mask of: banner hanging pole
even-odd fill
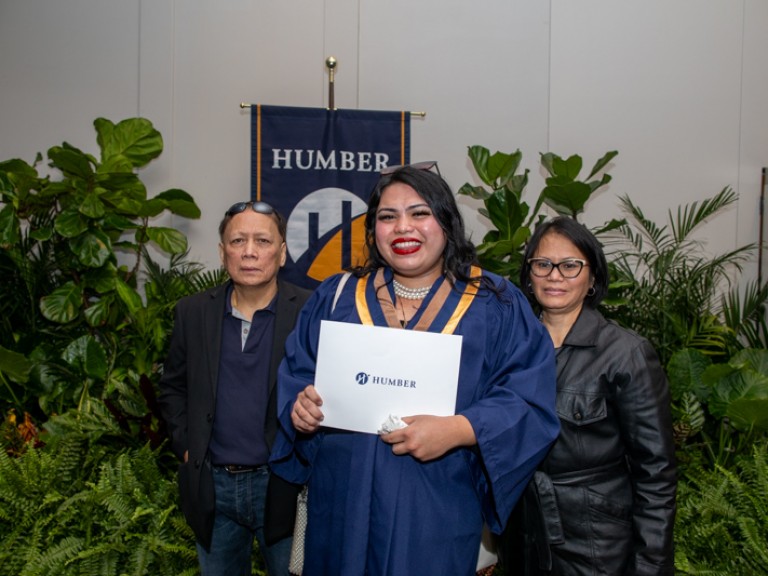
[[[329,71],[328,96],[328,109],[336,111],[335,100],[335,69],[338,63],[335,57],[330,56],[326,59],[325,64]],[[412,111],[408,112],[411,116],[417,116],[422,118],[426,117],[426,111]],[[240,102],[240,109],[251,108],[255,104],[249,104],[245,102]]]
[[[408,111],[407,113],[413,116],[422,117],[426,117],[427,114],[426,111]],[[257,104],[253,104],[244,102],[241,102],[239,106],[242,109],[249,108],[257,106]]]

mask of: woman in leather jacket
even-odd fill
[[[561,433],[512,514],[500,545],[500,563],[508,575],[665,575],[674,573],[672,533],[675,513],[676,473],[667,380],[654,350],[647,340],[605,319],[596,309],[608,288],[608,268],[600,243],[586,228],[570,217],[557,217],[536,229],[525,252],[521,281],[555,344],[557,369],[557,410],[561,423]]]

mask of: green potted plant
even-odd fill
[[[483,206],[477,210],[490,221],[490,229],[477,246],[479,261],[484,268],[508,278],[517,284],[524,247],[535,226],[548,216],[541,211],[545,205],[556,213],[577,218],[592,195],[611,181],[611,175],[602,172],[618,153],[614,151],[608,152],[596,162],[584,180],[579,179],[583,164],[582,158],[576,154],[565,159],[553,153],[540,154],[540,165],[548,176],[532,210],[523,197],[528,181],[529,169],[519,172],[523,154],[518,150],[512,153],[496,152],[492,154],[486,147],[476,145],[468,147],[468,154],[478,177],[486,187],[465,183],[457,193],[483,201]],[[619,226],[619,222],[611,222],[605,226],[604,231]]]
[[[0,162],[0,294],[0,396],[4,415],[11,408],[42,420],[70,409],[88,411],[94,400],[105,401],[116,414],[138,418],[145,433],[157,428],[157,420],[144,418],[151,412],[140,397],[148,395],[171,323],[171,310],[181,291],[163,292],[157,282],[142,283],[142,273],[154,271],[156,279],[160,274],[146,249],[149,245],[170,256],[177,272],[187,246],[186,236],[176,229],[154,225],[154,219],[166,211],[187,218],[198,218],[201,212],[188,192],[174,188],[149,197],[137,171],[159,155],[163,147],[161,135],[146,118],[130,118],[116,124],[101,117],[94,122],[100,154],[98,158],[67,143],[48,149],[49,170],[39,174],[42,157],[39,153],[33,166],[18,158]]]

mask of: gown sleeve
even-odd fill
[[[457,412],[468,418],[477,438],[477,456],[481,462],[473,467],[476,486],[483,499],[483,515],[490,529],[498,534],[502,531],[513,508],[539,464],[558,435],[560,426],[555,407],[556,385],[556,368],[553,344],[546,330],[533,313],[529,304],[517,288],[505,281],[506,289],[500,298],[487,298],[485,313],[467,319],[464,355],[482,358],[482,365],[473,364],[471,358],[462,358],[462,367],[471,367],[481,373],[473,398],[459,398]]]
[[[320,325],[322,319],[336,319],[347,315],[354,307],[354,300],[350,292],[351,281],[344,286],[344,293],[334,305],[336,290],[343,275],[339,274],[327,279],[314,292],[300,312],[295,328],[286,341],[285,356],[279,368],[277,386],[277,403],[278,427],[270,458],[270,467],[274,473],[291,482],[301,484],[307,483],[311,470],[311,464],[322,440],[323,434],[322,429],[312,434],[297,433],[291,421],[291,412],[297,395],[307,386],[314,383]]]

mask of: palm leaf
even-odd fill
[[[672,229],[674,237],[677,242],[682,242],[697,228],[709,218],[717,213],[725,207],[735,202],[738,198],[737,194],[729,187],[725,187],[720,193],[713,197],[705,200],[700,203],[697,200],[684,207],[678,207],[677,212],[677,217],[673,220],[671,211],[670,214],[670,222],[673,222]]]

